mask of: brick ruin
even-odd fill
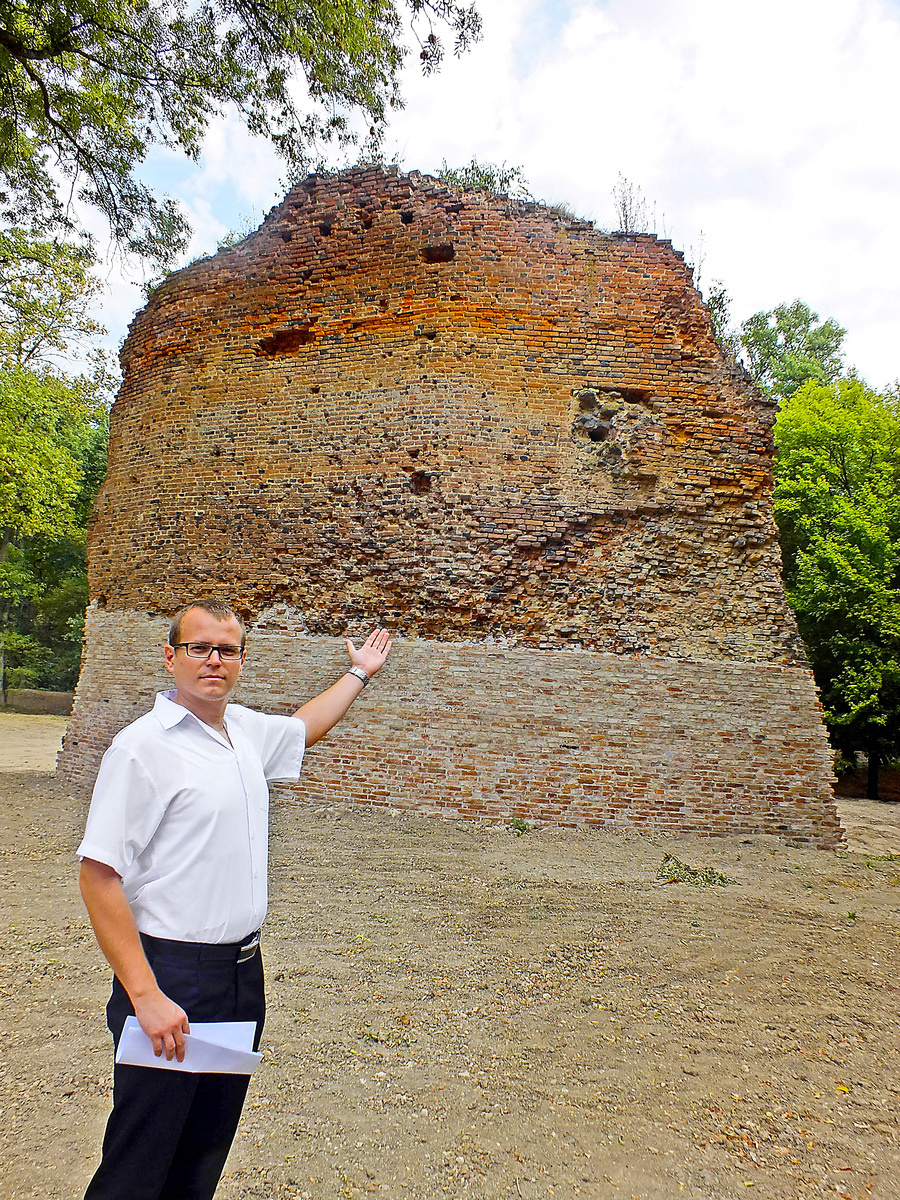
[[[831,757],[810,672],[781,586],[779,549],[771,512],[773,408],[719,349],[689,269],[670,243],[649,235],[605,234],[557,209],[449,187],[422,175],[368,168],[299,183],[251,237],[168,278],[134,320],[122,354],[124,381],[113,411],[109,474],[96,504],[89,544],[91,597],[83,669],[60,769],[72,786],[89,787],[105,744],[170,680],[160,666],[168,614],[187,597],[215,593],[240,608],[250,625],[249,658],[238,699],[272,711],[290,711],[344,669],[343,635],[383,621],[398,635],[393,658],[341,727],[309,754],[299,796],[444,814],[724,834],[771,833],[826,848],[842,839],[831,789]]]

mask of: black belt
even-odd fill
[[[141,940],[145,947],[155,955],[167,955],[197,962],[204,961],[228,961],[240,964],[251,960],[258,952],[260,941],[260,930],[256,930],[245,938],[242,942],[227,944],[190,942],[165,939],[141,933]]]

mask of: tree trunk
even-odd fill
[[[867,781],[866,795],[869,800],[880,800],[879,791],[879,775],[880,757],[877,744],[869,745],[868,752]]]

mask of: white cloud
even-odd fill
[[[204,142],[202,161],[188,178],[186,186],[198,197],[226,199],[250,211],[258,211],[264,214],[277,198],[276,191],[284,174],[284,167],[271,144],[265,139],[251,135],[242,122],[233,112],[212,121]]]

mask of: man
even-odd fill
[[[157,697],[154,709],[118,734],[101,763],[82,844],[80,887],[99,944],[115,975],[106,1017],[117,1047],[126,1016],[134,1013],[158,1056],[183,1061],[190,1021],[255,1020],[258,1047],[266,1008],[258,932],[266,913],[268,781],[298,779],[303,751],[327,733],[341,718],[386,659],[392,643],[386,631],[376,629],[358,649],[347,640],[351,669],[337,682],[288,717],[269,716],[229,703],[245,660],[245,631],[238,615],[222,603],[201,599],[182,608],[173,619],[163,656],[176,688]],[[235,1132],[249,1081],[249,1077],[115,1066],[113,1106],[104,1140],[102,1160],[84,1200],[206,1200],[214,1194]]]

